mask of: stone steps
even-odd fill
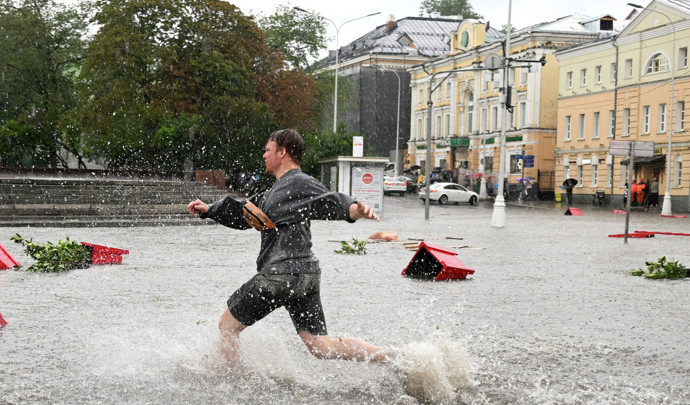
[[[191,217],[185,210],[189,201],[198,198],[210,203],[227,196],[228,192],[202,183],[173,180],[94,179],[20,178],[0,178],[0,227],[92,227],[192,225],[200,225],[212,223]]]

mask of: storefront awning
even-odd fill
[[[634,158],[634,165],[662,165],[665,161],[665,155],[653,155],[655,156],[637,157]],[[619,163],[622,165],[629,165],[630,158],[626,158]]]

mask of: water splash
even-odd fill
[[[443,333],[435,333],[422,342],[414,342],[406,345],[400,349],[394,364],[402,385],[406,393],[424,403],[433,403],[453,401],[461,396],[462,392],[472,388],[475,384],[471,377],[472,362],[463,345],[458,342],[451,341]]]

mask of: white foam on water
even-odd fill
[[[407,394],[422,402],[427,403],[449,402],[461,397],[463,392],[475,386],[475,382],[471,379],[472,362],[464,346],[460,343],[449,340],[446,336],[440,333],[435,333],[424,341],[409,343],[400,349],[394,361],[394,365],[404,389]]]

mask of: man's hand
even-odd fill
[[[197,199],[198,200],[193,201],[189,203],[186,210],[192,215],[198,214],[207,213],[209,209],[209,206],[202,201]]]
[[[355,220],[360,218],[380,220],[378,215],[371,206],[365,204],[359,201],[355,204],[352,204],[349,209],[350,218]]]

